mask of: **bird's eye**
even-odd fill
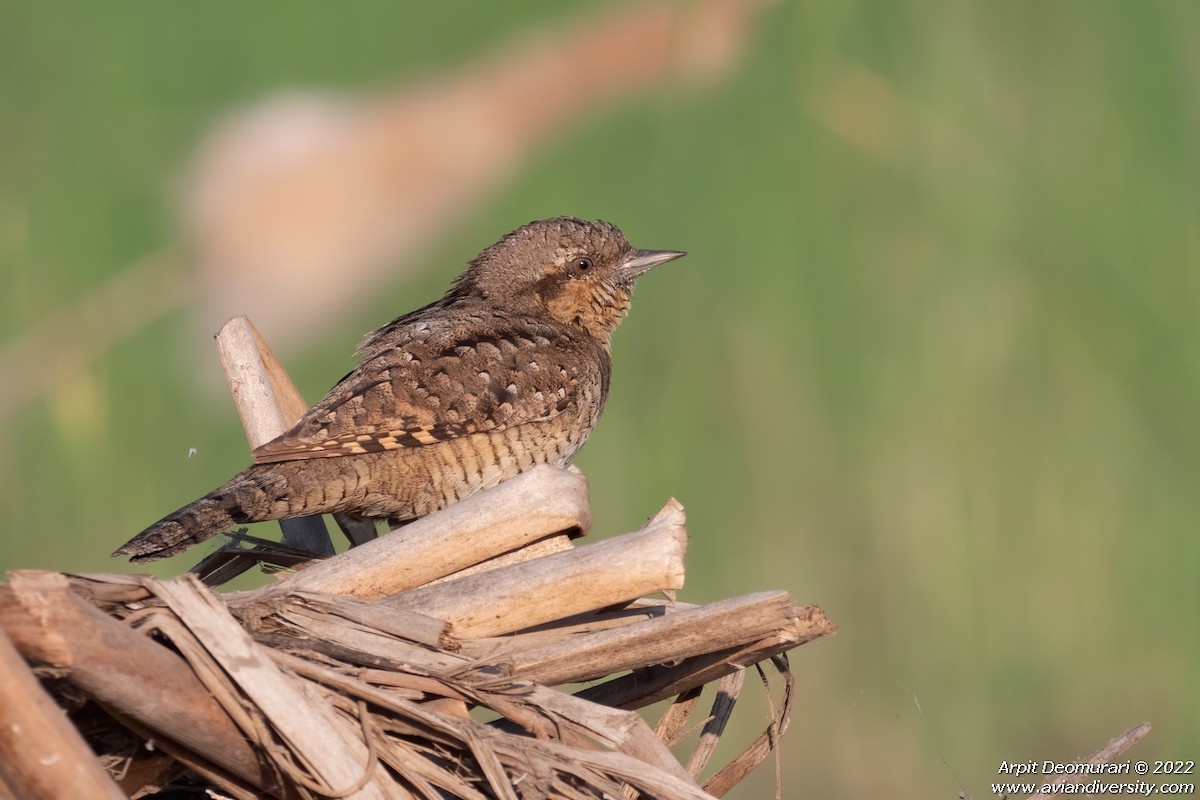
[[[592,266],[591,259],[586,257],[575,257],[570,262],[571,270],[576,273],[586,273]]]

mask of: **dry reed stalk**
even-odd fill
[[[395,595],[385,601],[388,605],[413,610],[447,621],[454,637],[467,639],[508,633],[548,622],[569,615],[627,602],[642,595],[682,588],[687,537],[682,506],[672,500],[639,531],[616,538]],[[563,592],[564,586],[574,587],[572,592]]]

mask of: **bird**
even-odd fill
[[[397,525],[420,518],[543,463],[562,468],[570,464],[599,420],[610,388],[612,334],[629,310],[634,283],[651,268],[684,256],[684,251],[634,249],[617,226],[568,216],[529,222],[478,253],[440,299],[395,319],[367,336],[358,348],[359,363],[289,430],[253,451],[253,464],[216,489],[149,526],[112,553],[142,563],[169,557],[240,524],[330,513],[369,519],[384,518]]]

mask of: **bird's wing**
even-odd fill
[[[595,385],[601,378],[588,372],[595,360],[579,357],[580,343],[568,337],[500,329],[466,336],[403,335],[389,348],[376,347],[364,362],[340,382],[290,430],[253,451],[254,462],[261,463],[358,454],[402,448],[416,448],[480,432],[498,431],[520,424],[551,419],[575,404],[579,387]]]

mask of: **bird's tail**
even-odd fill
[[[115,551],[112,556],[128,556],[132,562],[149,562],[173,556],[238,524],[277,518],[271,514],[272,505],[287,492],[287,482],[267,465],[250,467],[219,488],[183,507],[150,526]]]

